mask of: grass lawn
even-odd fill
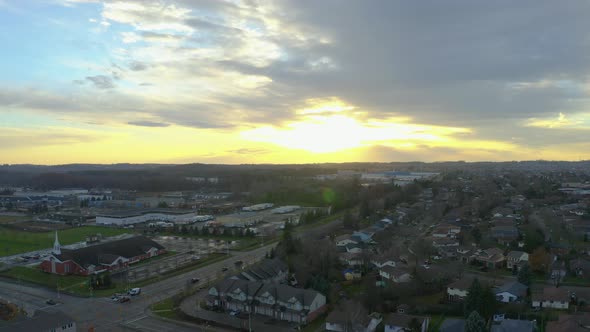
[[[161,317],[171,319],[178,319],[177,310],[179,309],[174,307],[173,299],[171,297],[160,302],[153,304],[150,308],[152,312]]]
[[[87,286],[88,277],[78,276],[61,276],[43,272],[38,268],[21,267],[19,266],[3,272],[0,275],[6,277],[42,285],[56,290],[59,284],[59,291],[66,292],[86,297],[95,296],[99,297],[108,296],[118,292],[125,292],[127,289],[127,285],[123,283],[115,283],[110,288],[91,291]],[[228,256],[221,254],[212,254],[207,258],[186,267],[166,273],[159,277],[155,277],[129,284],[129,288],[142,287],[166,278],[187,272],[219,261],[223,260]]]
[[[43,249],[52,248],[54,239],[54,232],[31,232],[21,231],[0,227],[0,257],[7,256]],[[124,233],[129,233],[129,229],[123,229],[95,226],[85,226],[58,231],[59,240],[62,245],[70,244],[85,240],[86,236],[99,233],[106,237],[123,234]]]

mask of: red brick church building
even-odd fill
[[[139,236],[113,241],[106,242],[94,245],[76,249],[62,249],[59,243],[56,231],[55,241],[52,253],[40,264],[41,269],[45,272],[62,275],[81,275],[85,276],[93,273],[97,273],[109,271],[117,271],[125,268],[134,263],[153,257],[157,256],[165,252],[164,247],[152,240],[143,236]]]

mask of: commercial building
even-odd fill
[[[122,226],[155,221],[171,222],[177,224],[186,224],[201,221],[200,217],[196,211],[190,210],[164,209],[142,209],[138,210],[114,211],[109,213],[97,214],[96,219],[96,223],[100,225],[105,225]]]

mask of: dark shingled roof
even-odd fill
[[[72,260],[82,267],[86,267],[92,265],[109,264],[121,256],[126,258],[130,258],[144,254],[152,248],[165,249],[160,244],[144,236],[137,236],[135,237],[102,243],[95,245],[72,250],[68,249],[61,249],[61,255],[55,255],[59,260],[63,261]]]
[[[402,328],[409,328],[412,320],[416,319],[421,325],[426,318],[425,317],[417,316],[402,314],[393,313],[388,315],[387,315],[384,321],[385,325],[401,327]]]

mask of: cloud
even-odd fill
[[[147,69],[148,67],[146,64],[138,61],[132,61],[129,65],[129,69],[133,71],[141,71]]]
[[[96,88],[101,89],[111,89],[115,87],[115,86],[111,77],[104,75],[97,75],[95,76],[88,76],[87,75],[86,80],[90,81]]]
[[[170,124],[161,122],[145,121],[131,121],[127,123],[130,124],[128,125],[147,127],[166,127],[170,126]]]

